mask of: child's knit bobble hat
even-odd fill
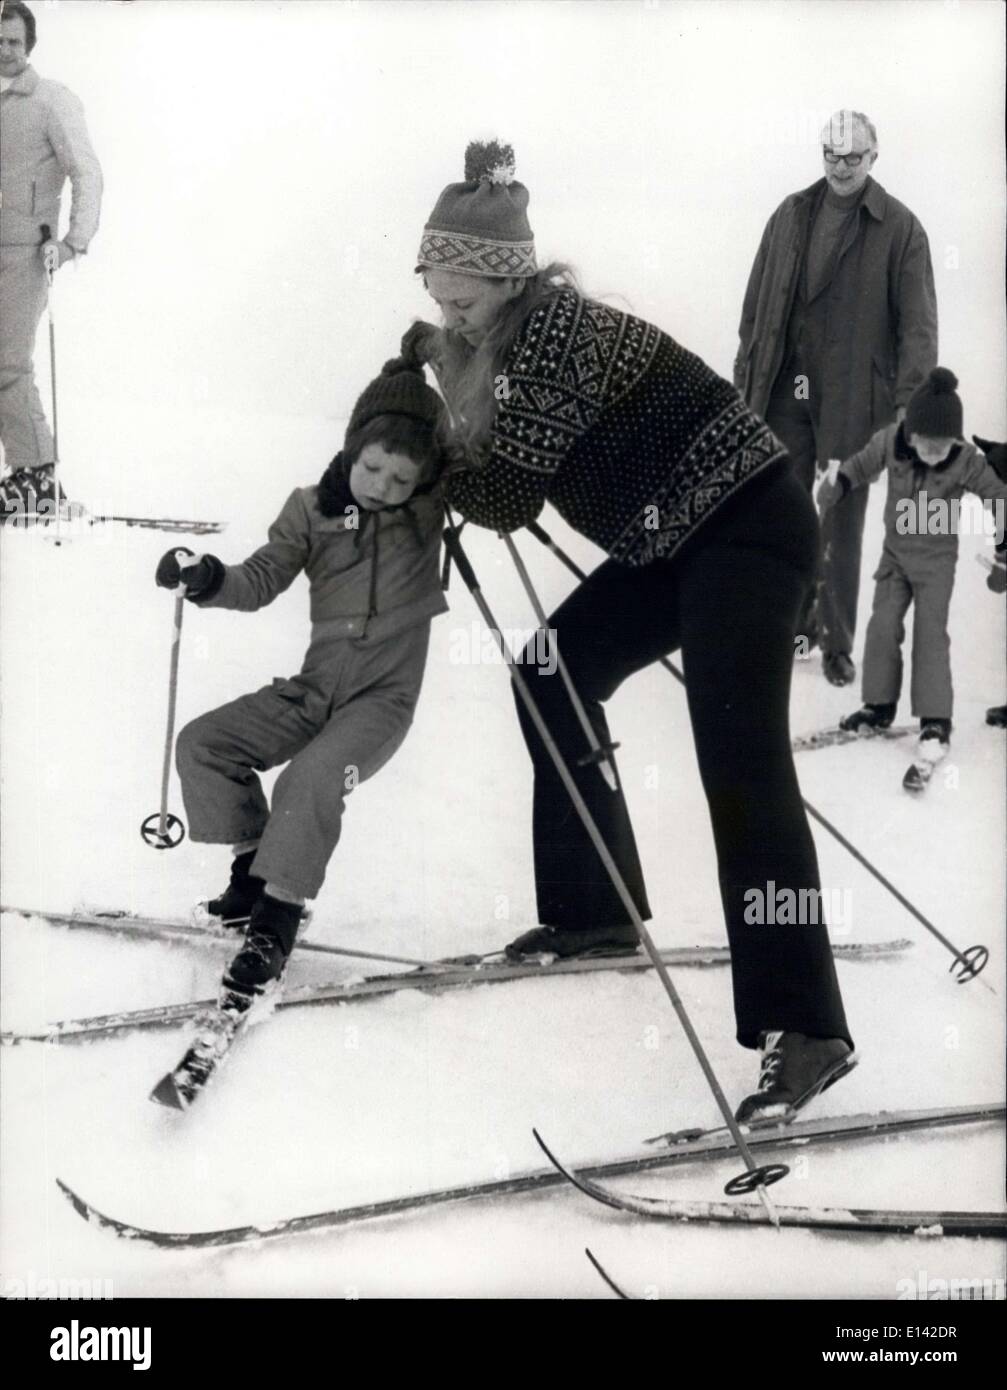
[[[928,378],[917,390],[908,403],[905,419],[905,427],[909,433],[932,438],[957,439],[963,436],[963,410],[961,400],[957,393],[958,380],[949,369],[938,367],[930,372]]]
[[[529,195],[527,188],[515,180],[515,160],[513,148],[495,141],[469,144],[465,153],[464,182],[450,184],[442,193],[424,229],[416,271],[432,268],[479,276],[504,277],[528,277],[537,273],[533,233],[527,218]]]
[[[396,415],[415,420],[429,434],[438,421],[442,407],[440,398],[424,379],[422,367],[410,365],[400,357],[387,362],[379,375],[362,392],[353,409],[347,431],[348,437],[378,416]]]

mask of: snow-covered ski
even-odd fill
[[[169,1108],[185,1110],[194,1102],[225,1059],[241,1032],[252,1023],[270,1011],[276,990],[262,991],[257,995],[229,986],[225,981],[222,985],[215,1007],[201,1021],[195,1038],[177,1065],[159,1081],[150,1094],[150,1099]]]
[[[775,1223],[782,1227],[878,1234],[903,1234],[933,1237],[948,1235],[979,1237],[1002,1236],[1007,1230],[1007,1211],[916,1210],[786,1206],[775,1204]],[[535,1137],[546,1156],[566,1181],[597,1202],[627,1213],[665,1221],[755,1225],[772,1225],[774,1219],[763,1205],[659,1198],[621,1193],[599,1182],[585,1170],[574,1171],[565,1166],[552,1152],[538,1132],[534,1131]]]
[[[905,773],[902,784],[903,788],[911,794],[918,794],[926,790],[937,767],[947,755],[949,745],[936,739],[920,740],[917,756]]]
[[[645,971],[653,968],[648,957],[641,952],[628,955],[602,955],[559,960],[546,964],[486,961],[468,966],[444,962],[391,974],[370,976],[348,982],[288,987],[274,1007],[279,1011],[292,1008],[347,1003],[413,989],[429,992],[519,980],[540,979],[602,971]],[[0,1045],[11,1045],[27,1042],[54,1042],[87,1040],[135,1030],[174,1026],[213,1011],[215,1000],[202,1000],[53,1022],[38,1030],[12,1031],[0,1034]],[[714,967],[729,964],[730,956],[727,946],[669,948],[660,954],[670,967]],[[833,950],[839,960],[874,961],[897,956],[911,948],[912,942],[903,938],[882,943],[835,943]]]
[[[222,945],[232,951],[244,935],[244,924],[227,927],[212,921],[202,925],[189,921],[143,916],[116,909],[64,912],[33,908],[0,906],[0,916],[5,914],[40,920],[52,925],[90,930],[148,940],[179,941],[213,947]],[[319,943],[301,938],[295,944],[295,950],[343,957],[351,956],[369,960],[409,963],[401,958],[380,953]]]
[[[202,1248],[252,1243],[342,1227],[444,1205],[509,1197],[563,1185],[567,1180],[554,1166],[504,1178],[413,1194],[254,1225],[194,1231],[163,1231],[132,1224],[100,1212],[57,1177],[58,1186],[83,1219],[113,1235],[162,1248]],[[993,1104],[857,1115],[831,1119],[797,1121],[784,1129],[766,1128],[753,1132],[748,1141],[750,1148],[779,1148],[869,1141],[940,1128],[1004,1121],[1005,1105]],[[592,1163],[579,1169],[579,1177],[598,1180],[640,1173],[691,1162],[715,1160],[735,1153],[733,1138],[718,1134],[695,1139],[673,1150],[641,1152],[622,1158]]]
[[[140,517],[123,515],[91,514],[78,504],[74,504],[72,514],[61,517],[63,528],[72,528],[84,525],[90,527],[111,523],[122,524],[130,528],[154,529],[166,532],[192,534],[219,534],[225,529],[226,523],[202,520],[189,520],[165,517]],[[5,523],[4,531],[16,531],[38,526],[47,527],[55,525],[55,515],[51,512],[20,512]]]
[[[792,739],[791,748],[795,752],[807,751],[853,743],[861,743],[878,739],[887,740],[898,740],[909,736],[918,731],[912,726],[899,726],[884,728],[870,728],[865,726],[859,730],[848,730],[836,727],[798,736]]]

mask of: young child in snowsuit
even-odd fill
[[[339,836],[346,793],[389,761],[406,736],[419,695],[433,616],[448,609],[439,579],[438,560],[443,515],[435,434],[441,403],[417,370],[396,359],[363,392],[352,413],[343,449],[317,485],[294,489],[268,533],[269,541],[241,564],[227,566],[212,554],[187,560],[170,550],[159,563],[155,581],[164,588],[185,586],[186,598],[199,606],[255,611],[274,600],[304,569],[310,581],[311,641],[301,671],[189,722],[179,736],[176,754],[190,836],[196,842],[230,843],[235,853],[228,889],[208,904],[210,912],[232,926],[248,924],[244,946],[232,962],[226,982],[251,993],[279,977],[293,947],[306,899],[317,896]],[[287,763],[274,789],[270,811],[256,773]]]
[[[947,622],[958,552],[958,503],[966,490],[1002,508],[1007,507],[1007,488],[977,448],[962,439],[962,406],[953,372],[937,367],[909,401],[904,421],[879,430],[864,448],[841,464],[834,480],[827,476],[817,491],[823,512],[851,488],[868,484],[887,469],[888,491],[884,515],[885,538],[863,658],[862,708],[839,721],[842,728],[889,727],[894,717],[901,689],[904,618],[910,604],[915,604],[911,688],[912,712],[920,721],[920,756],[936,762],[949,748],[953,700]]]

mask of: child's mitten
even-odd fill
[[[209,590],[218,588],[224,567],[217,557],[210,555],[197,556],[186,547],[176,547],[164,553],[158,564],[155,575],[156,585],[173,590],[184,584],[187,597],[205,597]]]

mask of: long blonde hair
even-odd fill
[[[477,467],[487,459],[497,407],[496,382],[503,373],[511,348],[519,330],[533,310],[550,296],[566,288],[581,293],[574,271],[566,263],[554,262],[527,278],[520,293],[504,304],[496,321],[480,344],[474,349],[454,330],[440,329],[432,345],[431,357],[450,414],[441,427],[443,443],[450,452],[463,451],[471,466]]]

